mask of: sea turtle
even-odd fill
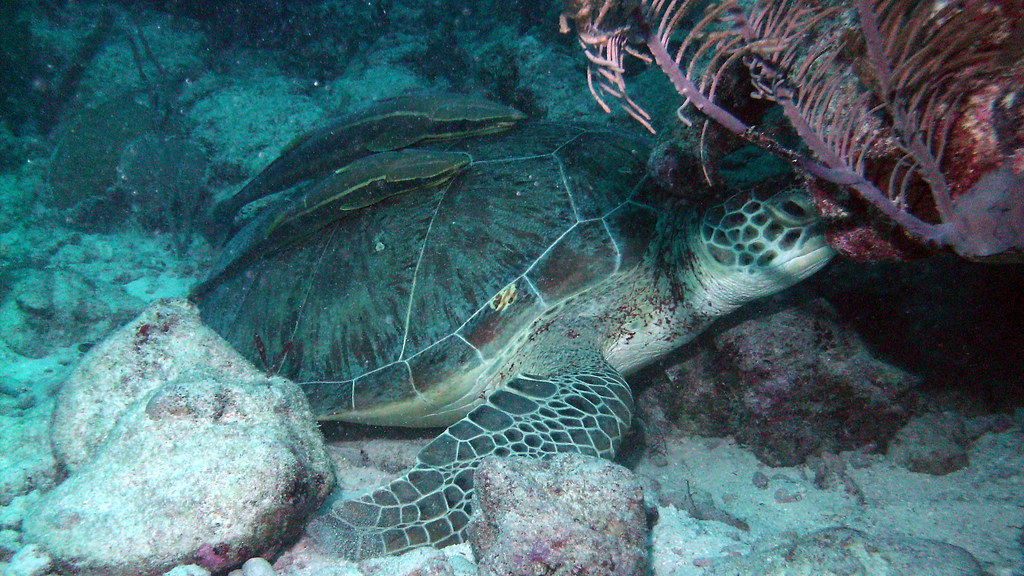
[[[788,287],[822,267],[832,256],[812,207],[801,194],[784,192],[767,199],[738,199],[699,213],[658,199],[645,176],[646,143],[617,131],[558,124],[527,123],[507,133],[445,143],[444,151],[467,154],[472,160],[442,184],[388,197],[324,224],[311,236],[258,251],[240,265],[224,267],[197,297],[205,321],[255,361],[254,335],[273,356],[288,351],[282,372],[302,385],[318,418],[373,424],[448,428],[423,448],[409,473],[359,500],[337,500],[308,530],[317,546],[354,558],[398,552],[422,545],[442,546],[462,540],[469,519],[474,470],[484,456],[513,454],[539,457],[568,450],[611,458],[632,422],[633,397],[624,376],[692,339],[713,320],[751,300]]]

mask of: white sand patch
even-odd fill
[[[987,434],[978,440],[971,452],[971,467],[943,477],[908,472],[880,456],[855,455],[863,467],[846,471],[865,496],[863,505],[839,483],[825,491],[814,486],[813,473],[805,467],[771,468],[760,464],[753,455],[729,440],[669,438],[668,467],[657,468],[645,463],[637,471],[652,475],[664,489],[686,489],[686,482],[693,489],[710,491],[717,505],[750,524],[749,532],[713,521],[697,521],[672,507],[660,507],[660,521],[653,532],[655,574],[681,576],[702,574],[699,566],[714,558],[742,554],[787,542],[790,536],[836,525],[859,529],[878,537],[911,536],[944,541],[964,548],[980,560],[993,574],[1009,574],[1024,567],[1024,559],[1018,539],[1024,522],[1024,509],[1019,502],[1024,491],[1024,433],[1019,430]],[[766,489],[756,488],[751,480],[758,470],[770,479]]]

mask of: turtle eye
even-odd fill
[[[790,200],[783,203],[782,208],[787,213],[795,218],[801,219],[807,217],[807,212],[805,208],[794,201]]]
[[[787,198],[783,199],[773,207],[773,211],[779,219],[785,222],[802,224],[815,217],[814,211],[805,200],[794,194],[789,194]]]

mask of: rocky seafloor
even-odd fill
[[[557,34],[557,9],[524,2],[466,4],[395,2],[266,3],[258,10],[242,2],[125,4],[25,2],[5,6],[0,194],[0,567],[4,574],[248,574],[629,574],[688,575],[1024,575],[1024,316],[1021,265],[983,265],[939,257],[921,262],[866,265],[838,261],[807,283],[725,319],[684,350],[637,375],[638,430],[617,466],[583,459],[493,462],[480,525],[469,544],[352,564],[314,552],[297,524],[333,483],[346,495],[369,490],[406,468],[429,436],[335,425],[317,428],[292,383],[266,375],[208,336],[181,299],[211,264],[219,239],[202,218],[212,200],[232,194],[300,132],[378,99],[415,90],[479,92],[541,118],[632,125],[629,117],[603,115],[590,98],[575,41]],[[667,127],[675,105],[653,74],[645,103]]]

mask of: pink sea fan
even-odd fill
[[[1024,2],[1020,0],[965,0],[960,2],[901,0],[844,0],[825,4],[808,0],[762,0],[745,9],[735,0],[713,1],[703,14],[697,14],[698,0],[568,0],[562,29],[573,23],[589,63],[588,78],[594,96],[608,110],[605,98],[619,99],[627,112],[652,131],[651,119],[628,94],[622,61],[630,55],[658,65],[683,99],[679,119],[689,123],[689,106],[719,127],[790,161],[804,173],[835,186],[816,186],[812,189],[843,209],[839,215],[841,234],[830,235],[838,249],[857,247],[868,257],[897,253],[900,237],[931,247],[946,247],[973,259],[1024,250],[1024,228],[1021,207],[1024,191],[1024,105]],[[743,73],[754,97],[776,104],[802,143],[801,149],[788,149],[777,136],[740,118],[719,93],[724,77]],[[998,93],[979,108],[975,95]],[[865,226],[876,229],[875,235],[863,234]],[[842,242],[847,232],[859,241]]]

